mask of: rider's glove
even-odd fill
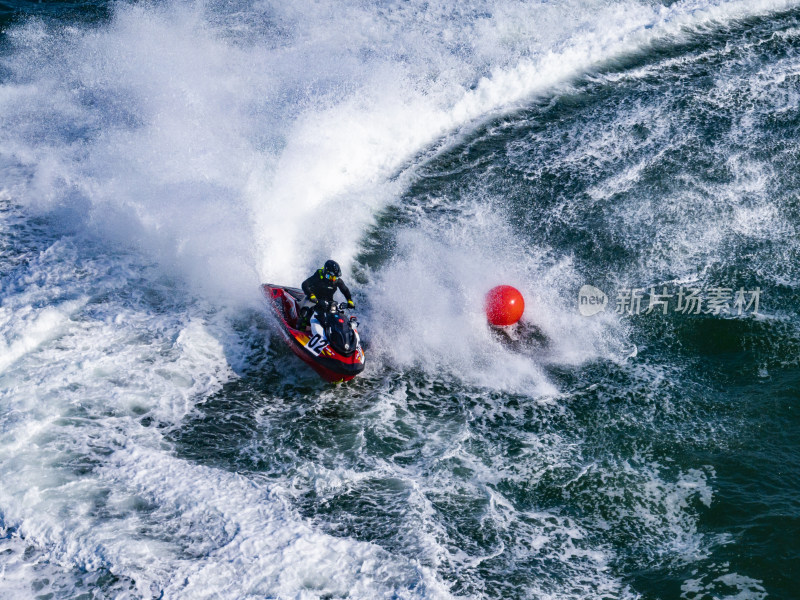
[[[353,309],[355,305],[352,299],[351,299],[347,301],[348,308]]]
[[[316,304],[318,300],[317,301],[317,297],[313,294],[312,293],[309,297],[309,299],[312,303]]]

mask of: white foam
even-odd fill
[[[581,283],[569,260],[556,260],[547,250],[527,247],[506,224],[497,199],[481,195],[481,201],[457,218],[449,220],[432,218],[423,225],[398,232],[394,258],[376,274],[366,294],[371,304],[370,320],[365,324],[365,336],[376,346],[370,360],[387,360],[403,369],[414,365],[434,374],[441,369],[488,387],[523,390],[535,396],[556,394],[556,388],[548,382],[541,369],[541,363],[549,361],[565,364],[577,364],[599,356],[618,355],[625,331],[611,313],[589,320],[578,314],[576,292]],[[546,347],[539,352],[520,352],[518,347],[507,348],[493,336],[487,324],[483,300],[490,288],[501,284],[513,285],[521,291],[526,301],[524,320],[536,326],[544,334]],[[371,322],[380,323],[381,327],[372,327]]]
[[[761,582],[752,578],[736,573],[729,572],[712,579],[708,576],[688,579],[681,586],[681,598],[691,600],[712,595],[720,600],[763,600],[769,596]],[[730,565],[722,565],[724,571]]]
[[[419,2],[387,9],[355,3],[305,3],[288,6],[255,5],[248,12],[217,15],[207,5],[175,2],[156,7],[117,5],[112,25],[84,31],[72,28],[53,34],[36,23],[10,33],[18,48],[6,62],[18,83],[2,85],[0,153],[23,164],[33,175],[29,182],[13,181],[15,195],[30,205],[52,207],[68,203],[87,211],[96,230],[146,249],[193,280],[197,286],[235,297],[246,296],[259,280],[297,281],[322,258],[334,254],[347,266],[357,251],[358,237],[377,209],[394,200],[398,188],[386,180],[438,139],[499,110],[512,107],[608,60],[657,40],[716,22],[791,6],[791,1],[677,2],[668,7],[638,3],[568,2],[563,5],[517,3],[430,6]],[[352,23],[371,23],[355,36]]]
[[[0,308],[0,327],[4,332],[3,338],[0,338],[0,372],[6,369],[21,357],[59,336],[67,326],[70,315],[82,307],[86,300],[66,302],[54,307],[48,307],[40,311],[33,311],[28,308],[12,313],[7,309]]]

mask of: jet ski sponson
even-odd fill
[[[305,299],[305,295],[301,289],[270,284],[262,284],[262,292],[268,300],[278,319],[278,326],[284,338],[293,352],[310,366],[327,382],[340,382],[349,381],[364,369],[365,357],[357,331],[357,322],[354,316],[347,317],[344,307],[333,303],[327,305],[321,326],[322,335],[297,329],[300,305]]]

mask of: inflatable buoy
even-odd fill
[[[522,295],[516,288],[506,285],[501,285],[493,288],[486,295],[485,307],[487,319],[491,325],[498,326],[507,326],[512,325],[518,322],[522,316],[524,311],[524,300]]]

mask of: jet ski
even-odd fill
[[[269,284],[262,284],[262,291],[277,316],[279,329],[292,351],[310,366],[327,382],[342,382],[351,380],[365,368],[365,357],[357,330],[358,322],[356,316],[347,313],[347,305],[334,302],[324,302],[315,312],[310,321],[310,327],[305,330],[297,329],[300,305],[305,299],[305,294],[301,289]]]

